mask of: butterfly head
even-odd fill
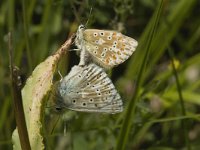
[[[75,80],[74,82],[73,73],[72,75],[72,79],[71,77],[71,73],[68,77],[67,75],[66,78],[64,78],[58,83],[56,95],[57,95],[56,106],[57,104],[58,109],[61,108],[70,108],[77,104],[77,98],[78,100],[80,95],[80,91],[79,87],[76,86],[76,82],[79,80]]]
[[[79,24],[78,30],[86,29],[85,28],[85,27],[82,23],[80,26]]]
[[[75,44],[76,44],[78,48],[82,48],[81,47],[83,40],[83,33],[85,29],[85,26],[81,24],[81,26],[80,24],[76,33]]]
[[[76,35],[77,36],[78,36],[83,33],[84,29],[85,31],[85,27],[82,23],[81,25],[79,25]]]
[[[63,110],[64,106],[64,100],[62,94],[63,94],[61,90],[60,91],[61,86],[60,81],[56,81],[58,82],[55,82],[52,88],[51,93],[52,94],[51,97],[51,101],[53,104],[55,113],[56,112],[62,112],[64,109]]]

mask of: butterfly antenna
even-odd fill
[[[55,123],[50,133],[53,134],[54,131],[56,126],[57,126],[59,120],[61,116],[60,114],[58,117],[58,118]]]
[[[61,80],[60,78],[60,82],[63,78],[63,77],[60,71],[58,69],[58,75],[59,73]]]
[[[45,108],[52,108],[56,106],[54,105],[50,106],[46,106]]]
[[[50,90],[50,93],[53,97],[59,99],[57,100],[62,100],[62,97],[58,94],[57,93],[56,88],[55,90],[54,86],[52,86],[53,90],[52,92],[52,90]],[[55,91],[55,93],[53,92],[53,91]]]
[[[67,121],[64,121],[64,136],[68,135],[67,134]]]
[[[91,17],[92,12],[93,8],[91,6],[89,16],[87,21],[86,22],[85,26],[86,28],[88,24]]]
[[[53,88],[52,86],[53,90],[52,92],[52,90],[50,90],[50,94],[54,97],[58,97],[57,96],[53,91],[56,91],[55,90],[54,86]]]

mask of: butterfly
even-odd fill
[[[120,64],[127,60],[132,54],[135,50],[138,44],[138,42],[134,39],[124,35],[119,32],[110,30],[87,29],[85,29],[84,25],[80,25],[76,33],[75,44],[81,51],[81,59],[79,65],[85,65],[86,61],[88,61],[84,58],[91,56],[92,60],[96,63],[105,68],[111,68]]]
[[[82,67],[82,66],[77,65],[73,67],[69,73],[69,74],[59,81],[57,88],[56,97],[57,97],[56,106],[57,110],[62,110],[63,108],[67,108],[72,110],[86,112],[91,112],[110,113],[112,114],[122,112],[123,110],[123,104],[120,96],[112,82],[102,68],[93,63],[92,63]]]

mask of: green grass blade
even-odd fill
[[[166,18],[167,22],[166,21],[162,21],[159,28],[158,29],[154,39],[152,42],[152,45],[150,49],[151,54],[150,52],[151,63],[150,61],[151,66],[148,67],[145,75],[148,76],[148,74],[152,68],[153,66],[159,59],[163,54],[165,50],[168,46],[169,44],[176,35],[185,19],[189,14],[191,9],[195,6],[196,0],[189,0],[191,1],[185,0],[180,0],[182,1],[177,1],[177,3],[175,7],[169,16]],[[145,43],[147,35],[149,32],[153,22],[153,20],[151,20],[144,32],[139,41],[139,44],[134,56],[130,61],[127,70],[125,74],[126,77],[133,80],[138,71],[140,67],[142,54],[144,52],[145,44],[141,44],[141,43]]]
[[[161,12],[163,5],[163,0],[162,0],[156,12],[156,18],[154,18],[154,24],[153,24],[151,32],[150,32],[146,47],[145,52],[140,70],[139,71],[136,86],[135,93],[132,99],[128,105],[128,107],[125,113],[125,117],[123,121],[122,128],[121,128],[117,143],[116,149],[119,150],[124,150],[126,146],[127,140],[128,142],[128,137],[131,129],[132,121],[132,120],[134,117],[136,107],[136,103],[139,96],[139,92],[142,82],[143,76],[147,62],[146,60],[147,60],[151,45],[152,40],[155,34],[156,29],[160,18]]]
[[[28,33],[28,29],[27,14],[26,5],[25,0],[22,0],[23,15],[23,23],[24,33],[24,37],[26,45],[26,50],[28,62],[29,70],[29,72],[31,72],[33,67],[32,62],[31,53],[29,39]]]
[[[180,103],[182,114],[183,115],[185,116],[186,114],[185,106],[183,97],[182,92],[182,91],[178,75],[177,71],[175,67],[174,60],[173,62],[174,55],[173,51],[170,47],[168,50],[168,51],[171,61],[173,71],[175,78],[177,89],[179,97]],[[188,150],[191,150],[191,148],[188,136],[187,123],[185,120],[182,120],[182,124],[183,128],[184,136],[186,144]]]

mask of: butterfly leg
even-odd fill
[[[59,74],[61,78],[60,81],[64,78],[63,77],[60,71],[58,69],[58,74]]]
[[[67,50],[70,51],[80,51],[80,49],[69,49],[71,50]]]
[[[85,58],[86,52],[84,47],[81,51],[80,55],[80,59],[79,66],[84,66],[85,64]]]

